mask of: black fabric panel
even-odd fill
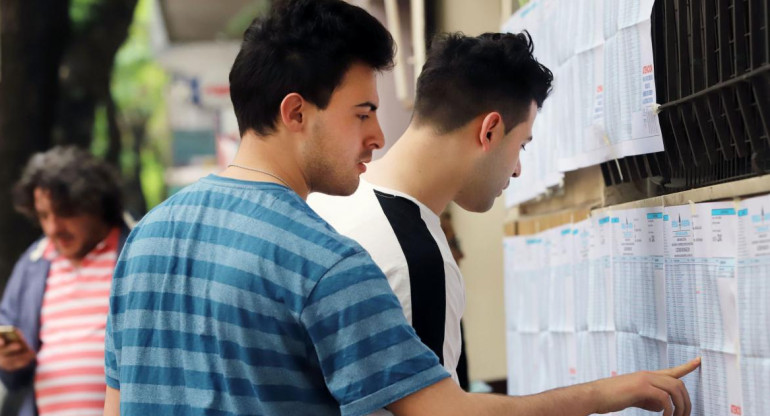
[[[443,350],[446,314],[446,300],[445,277],[443,259],[439,248],[421,217],[419,206],[408,199],[375,191],[378,200],[395,234],[407,261],[411,294],[412,324],[418,336],[439,358],[442,366],[444,362]]]

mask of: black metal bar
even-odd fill
[[[642,169],[643,164],[642,163],[639,156],[634,156],[629,159],[631,159],[630,164],[633,168],[632,173],[632,180],[639,180],[645,178],[644,172]]]
[[[625,182],[630,182],[632,179],[632,175],[631,170],[629,164],[629,159],[631,158],[626,157],[619,160],[619,163],[621,171],[622,182],[627,183]]]
[[[748,152],[748,148],[745,142],[745,136],[744,127],[740,120],[740,116],[736,101],[735,91],[731,90],[727,91],[723,89],[720,92],[720,96],[722,100],[723,110],[726,116],[732,139],[735,150],[739,157],[747,156]]]
[[[745,84],[736,85],[739,108],[741,116],[747,132],[747,138],[753,152],[757,152],[760,147],[760,140],[761,132],[759,126],[759,119],[753,116],[751,101],[752,96],[752,92],[749,85]]]
[[[729,43],[730,29],[730,24],[728,2],[730,0],[717,0],[717,34],[719,49],[718,55],[719,63],[719,81],[723,82],[731,77],[731,62],[732,62]]]
[[[746,13],[747,10],[745,6],[744,0],[735,0],[733,4],[733,11],[732,15],[733,27],[733,33],[735,56],[735,74],[738,75],[751,70],[750,60],[747,54],[749,35],[747,31],[747,23],[748,17]]]
[[[695,163],[691,149],[687,147],[688,141],[685,130],[679,128],[684,124],[681,121],[681,109],[677,107],[676,111],[671,111],[666,113],[671,124],[671,131],[678,154],[679,157],[677,163],[673,166],[687,166]]]
[[[715,0],[704,0],[701,6],[701,12],[704,29],[703,47],[704,51],[703,59],[704,63],[703,67],[706,86],[716,85],[719,79],[717,61],[716,57],[718,53],[718,46],[716,38],[717,29],[716,18],[716,7]]]
[[[753,79],[752,84],[753,89],[760,120],[762,124],[765,139],[768,145],[770,145],[770,74],[765,77],[761,76]]]
[[[655,66],[657,101],[662,104],[659,119],[665,152],[629,157],[601,164],[602,174],[607,185],[659,176],[665,193],[685,188],[722,182],[770,171],[770,0],[657,0],[653,7],[652,20],[653,57]]]
[[[678,108],[680,113],[682,122],[692,158],[692,160],[695,166],[699,166],[706,162],[704,155],[705,153],[701,134],[694,122],[694,116],[692,106],[688,105],[683,105]]]
[[[704,59],[705,54],[703,50],[703,20],[702,0],[691,0],[688,9],[689,39],[689,52],[691,59],[691,63],[690,67],[692,83],[692,91],[698,91],[702,90],[707,86],[706,81],[706,75]]]
[[[703,0],[690,0],[688,6],[689,42],[690,65],[693,91],[702,91],[706,86],[706,79],[704,57],[704,31]],[[707,112],[699,100],[693,100],[692,105],[694,120],[690,121],[691,125],[690,129],[692,133],[690,136],[691,140],[700,144],[699,148],[694,150],[696,154],[696,160],[702,159],[703,155],[709,164],[715,159],[717,150],[713,144],[713,131],[707,128],[708,121]]]
[[[702,5],[702,10],[704,26],[704,69],[707,86],[713,86],[719,84],[719,71],[718,60],[719,46],[717,41],[718,25],[718,17],[716,0],[705,0]],[[719,98],[714,95],[705,97],[710,120],[712,121],[716,138],[718,142],[718,149],[721,153],[724,160],[734,157],[734,149],[732,145],[732,139],[729,134],[729,129],[720,111]]]
[[[719,97],[715,96],[707,97],[707,106],[719,146],[719,149],[722,154],[724,160],[732,159],[735,155],[734,147],[732,145],[732,137],[731,139],[729,128],[722,114],[719,110],[721,108]]]
[[[693,103],[693,110],[699,133],[700,133],[704,154],[708,162],[709,163],[717,162],[718,157],[717,152],[719,151],[715,145],[718,143],[715,136],[715,130],[710,128],[709,129],[710,120],[706,106],[706,100],[695,100]]]
[[[673,0],[659,0],[653,7],[651,27],[655,42],[653,54],[655,67],[655,74],[657,97],[657,102],[666,102],[676,98],[672,93],[674,87],[667,76],[670,71],[674,57],[672,50],[674,42],[671,37],[675,32],[672,28],[676,22],[666,18],[668,12],[673,10]],[[671,143],[673,139],[673,135],[669,133],[669,128],[664,116],[659,118],[665,150],[675,148],[675,143]],[[680,159],[671,151],[663,153],[669,173]]]
[[[764,22],[763,26],[764,30],[764,60],[763,58],[764,63],[770,63],[770,2],[765,0],[763,10],[760,15],[764,17]]]
[[[764,39],[762,35],[762,13],[763,8],[760,1],[749,1],[747,11],[749,22],[749,28],[748,33],[750,37],[749,40],[749,64],[752,69],[759,67],[764,60],[764,53],[763,49]]]
[[[609,171],[608,162],[605,162],[600,164],[600,166],[605,185],[607,187],[614,185]]]
[[[659,109],[662,111],[672,107],[675,107],[686,102],[727,88],[749,80],[754,77],[770,72],[770,64],[766,64],[756,69],[733,78],[727,81],[721,82],[703,90],[667,103],[661,105]]]
[[[676,76],[679,72],[676,47],[678,43],[676,33],[676,19],[664,19],[664,36],[665,40],[664,44],[665,52],[665,70],[667,87],[666,89],[667,93],[665,99],[666,102],[680,98],[677,87]],[[675,4],[677,0],[666,0],[664,4],[666,8],[666,16],[675,16]]]
[[[688,11],[687,0],[679,0],[677,3],[677,12],[680,19],[677,19],[678,39],[677,37],[678,52],[677,56],[678,60],[679,78],[677,99],[691,95],[693,91],[691,72],[690,47],[691,43],[689,34],[690,24],[690,14]]]

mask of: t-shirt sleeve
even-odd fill
[[[120,319],[119,311],[121,310],[120,305],[121,298],[114,295],[120,292],[120,287],[124,279],[126,271],[126,263],[122,254],[118,260],[113,275],[112,285],[109,302],[109,314],[108,312],[105,334],[105,369],[106,385],[120,391],[119,364],[120,360],[122,343]],[[127,245],[123,254],[130,248]]]
[[[438,357],[423,344],[406,321],[398,300],[392,291],[385,277],[366,252],[361,251],[338,262],[319,281],[307,301],[300,318],[313,343],[327,387],[339,403],[342,415],[360,415],[369,413],[448,377],[448,373],[439,363]]]
[[[111,312],[108,316],[105,333],[105,370],[106,384],[110,387],[119,390],[120,386],[118,374],[118,367],[116,357],[116,351],[113,332],[113,316]]]

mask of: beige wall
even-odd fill
[[[377,111],[377,116],[385,138],[385,144],[383,148],[374,152],[373,158],[378,159],[390,148],[406,129],[411,118],[411,108],[406,108],[396,97],[395,77],[393,71],[384,71],[378,77],[377,83],[380,105]],[[397,39],[398,47],[402,52],[405,58],[412,55],[411,25],[409,9],[409,0],[398,0],[401,23],[401,36]],[[384,2],[380,0],[348,0],[352,3],[364,8],[379,20],[383,25],[387,25]],[[412,63],[405,62],[409,93],[410,98],[414,95],[414,72]]]
[[[505,322],[503,296],[503,266],[502,243],[505,210],[503,198],[498,198],[491,211],[483,214],[467,212],[456,206],[452,207],[453,224],[465,256],[460,267],[466,283],[466,307],[464,323],[470,378],[474,380],[494,380],[506,378],[505,331]],[[460,31],[468,35],[499,31],[501,20],[501,0],[439,0],[437,4],[437,27],[439,31],[448,32]]]
[[[485,214],[470,213],[456,206],[452,207],[453,225],[465,256],[460,267],[465,280],[466,290],[466,310],[463,318],[466,341],[466,349],[471,380],[494,380],[506,378],[505,329],[505,322],[503,296],[503,257],[502,253],[503,223],[505,209],[503,200],[499,197],[491,210]]]
[[[501,0],[439,0],[436,1],[437,25],[437,30],[441,32],[462,32],[468,35],[474,36],[482,33],[499,31],[501,20]]]

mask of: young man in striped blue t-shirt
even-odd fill
[[[230,74],[231,95],[243,140],[234,162],[218,176],[209,176],[177,193],[147,214],[130,236],[116,266],[106,341],[106,369],[108,392],[105,414],[152,415],[305,415],[365,414],[448,377],[435,355],[416,338],[384,276],[360,245],[338,234],[304,202],[311,191],[350,195],[357,187],[360,174],[384,140],[377,118],[376,72],[392,65],[393,41],[384,27],[365,11],[341,1],[299,0],[274,8],[270,16],[249,26]]]
[[[382,25],[364,11],[339,0],[289,0],[274,8],[268,18],[250,25],[230,74],[231,94],[243,141],[234,162],[220,176],[210,176],[174,195],[147,215],[130,235],[116,266],[110,303],[105,352],[107,389],[104,415],[362,415],[386,406],[398,415],[525,414],[585,414],[616,409],[652,396],[635,392],[656,380],[666,392],[680,388],[666,376],[651,374],[645,379],[618,377],[612,381],[614,395],[600,395],[601,385],[593,384],[531,397],[512,398],[464,393],[449,377],[434,353],[423,344],[406,321],[398,301],[381,272],[360,245],[338,234],[304,203],[310,191],[347,196],[354,192],[373,150],[384,144],[377,118],[376,71],[391,66],[393,41]],[[675,403],[681,408],[687,395],[671,393]]]

